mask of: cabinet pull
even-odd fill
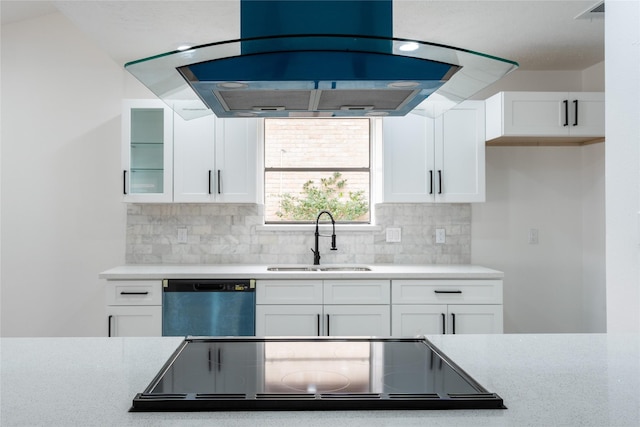
[[[120,295],[147,295],[150,293],[147,291],[122,291],[121,290]]]
[[[434,190],[433,169],[429,171],[430,177],[430,194],[433,194]]]
[[[217,172],[217,193],[220,194],[221,194],[221,170],[218,169]]]
[[[446,334],[446,327],[445,325],[446,321],[446,317],[445,313],[441,313],[442,321],[442,333],[443,335]]]
[[[434,290],[434,293],[439,294],[462,294],[462,290]]]
[[[123,170],[123,194],[126,195],[127,195],[126,177],[127,171],[125,170]]]
[[[439,189],[438,194],[442,194],[442,171],[440,170],[438,170],[438,175]]]
[[[573,126],[577,126],[578,124],[578,100],[574,100],[573,102],[574,106],[574,121]]]
[[[330,316],[331,315],[327,314],[327,334],[325,335],[330,336]]]
[[[563,102],[564,108],[564,122],[563,126],[568,126],[568,100],[564,100]]]
[[[113,315],[109,315],[108,318],[108,337],[111,337],[111,327]]]
[[[208,194],[210,195],[212,194],[211,183],[212,174],[212,170],[209,170],[208,173]]]
[[[455,334],[456,334],[455,315],[454,313],[451,313],[452,321],[452,333]]]
[[[317,336],[320,336],[320,331],[321,315],[319,314],[317,314]]]

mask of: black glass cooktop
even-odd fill
[[[143,393],[136,394],[131,411],[203,411],[267,410],[473,409],[505,409],[502,398],[486,390],[425,338],[398,339],[388,338],[272,338],[240,337],[236,338],[188,337],[179,346]]]

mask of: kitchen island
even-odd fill
[[[0,340],[1,372],[0,426],[19,426],[279,426],[425,426],[635,426],[640,425],[640,334],[514,334],[510,335],[447,335],[427,337],[484,387],[502,397],[508,410],[399,411],[254,412],[184,412],[180,413],[128,412],[135,394],[143,391],[183,338],[174,337],[152,338],[4,338]]]

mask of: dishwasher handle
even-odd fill
[[[163,292],[249,292],[255,292],[255,279],[165,279],[163,282]]]
[[[196,291],[221,291],[225,290],[225,286],[224,284],[212,283],[194,283],[193,286],[193,290]]]

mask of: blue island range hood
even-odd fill
[[[238,39],[198,46],[185,51],[176,51],[128,63],[124,67],[187,120],[213,113],[220,117],[326,117],[349,116],[403,116],[423,102],[420,109],[435,117],[518,67],[516,63],[460,49],[424,42],[393,38],[392,0],[361,0],[349,1],[319,0],[240,0],[240,35]]]

